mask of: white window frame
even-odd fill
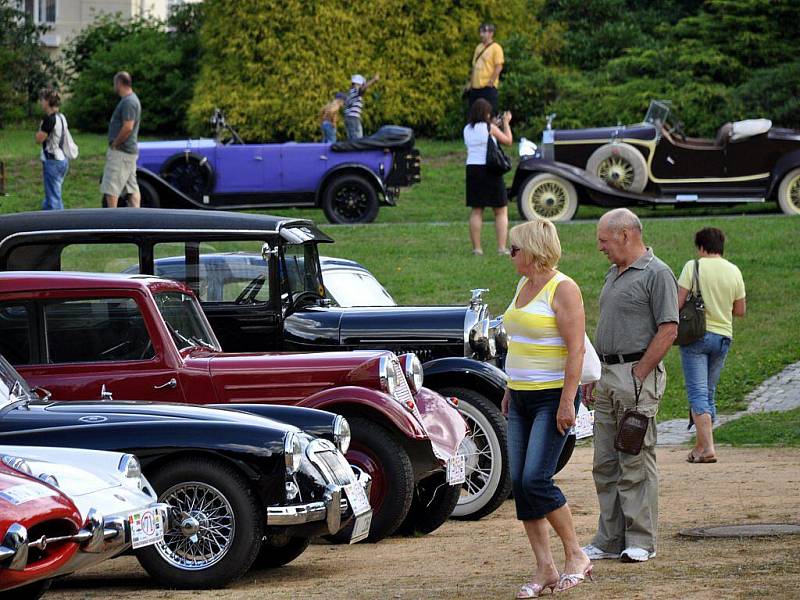
[[[60,6],[61,0],[55,0],[55,15],[53,21],[44,21],[39,18],[46,1],[47,0],[32,0],[34,6],[33,9],[34,14],[32,15],[34,23],[38,24],[55,25],[58,21],[60,13]],[[26,11],[25,6],[25,0],[17,0],[18,11],[19,10],[24,13]]]

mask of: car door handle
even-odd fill
[[[171,378],[171,379],[163,384],[159,385],[155,385],[154,388],[155,390],[166,389],[175,389],[177,386],[177,382],[175,378]]]

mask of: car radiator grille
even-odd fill
[[[343,455],[329,442],[322,440],[313,440],[309,446],[309,458],[318,468],[328,482],[336,485],[343,486],[350,484],[354,481],[354,477],[353,472]]]
[[[417,406],[414,398],[399,362],[394,361],[393,366],[398,384],[395,389],[394,395],[401,403],[407,406],[409,401],[414,406],[412,411],[416,418],[421,421],[421,415]]]

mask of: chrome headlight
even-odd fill
[[[469,343],[472,350],[478,360],[486,360],[494,357],[493,344],[489,334],[489,319],[482,319],[475,324],[470,330],[469,337]]]
[[[337,415],[334,421],[334,443],[342,454],[345,454],[349,448],[351,440],[351,430],[347,419],[340,415]]]
[[[508,338],[507,333],[504,327],[502,317],[498,317],[492,321],[491,326],[492,336],[494,340],[496,348],[496,353],[499,355],[503,355],[507,354],[508,348]]]
[[[124,477],[132,479],[139,479],[142,475],[141,465],[138,459],[132,454],[124,454],[121,459],[118,466],[118,470]]]
[[[24,458],[8,455],[4,455],[1,461],[9,467],[26,475],[33,476],[33,472],[30,466]]]
[[[397,374],[389,357],[381,356],[379,362],[379,377],[381,388],[387,393],[393,397],[397,386]]]
[[[299,469],[301,464],[302,454],[302,449],[300,441],[296,434],[293,432],[287,432],[284,441],[284,456],[287,475],[294,475]]]
[[[413,394],[417,393],[423,385],[424,377],[422,363],[416,354],[408,353],[400,357],[401,363],[405,378]]]

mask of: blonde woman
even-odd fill
[[[508,448],[517,518],[522,521],[535,557],[537,570],[531,581],[520,588],[516,598],[536,598],[545,590],[565,591],[591,577],[592,565],[578,543],[570,509],[563,494],[552,480],[569,429],[574,425],[579,400],[578,389],[583,364],[585,320],[580,289],[572,279],[557,270],[562,248],[555,227],[550,221],[538,219],[515,226],[510,232],[510,257],[521,278],[513,299],[504,316],[504,324],[509,336],[509,346],[506,364],[508,383],[502,403],[502,412],[508,416]],[[560,576],[550,549],[548,522],[561,540],[565,554],[565,568]]]

